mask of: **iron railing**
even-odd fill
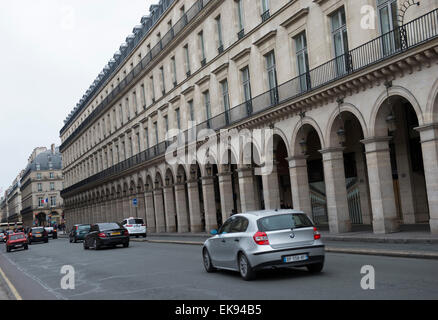
[[[310,70],[306,73],[292,79],[248,101],[234,107],[199,124],[195,128],[191,128],[182,133],[185,139],[177,139],[189,144],[196,140],[195,133],[207,128],[217,131],[244,120],[249,117],[268,110],[276,106],[301,96],[346,76],[387,59],[438,37],[438,8],[428,13],[392,31],[378,37],[350,51],[344,55],[331,60],[322,65]],[[83,186],[121,173],[126,170],[165,154],[167,148],[171,143],[164,141],[126,160],[81,181],[63,190],[61,196]],[[404,41],[405,45],[391,47],[386,45],[388,39],[394,39],[394,43]],[[405,40],[401,40],[402,34],[405,34]],[[303,86],[303,77],[305,81]]]
[[[203,8],[214,0],[197,0],[193,6],[189,9],[161,39],[150,51],[112,91],[108,95],[98,106],[70,136],[61,146],[60,151],[70,141],[86,126],[96,118],[106,106],[112,102],[121,91],[132,83],[135,78],[139,75],[141,71],[148,67],[150,63],[163,49],[167,47],[170,42],[183,30],[186,25],[196,18]],[[102,79],[96,87],[81,104],[81,105],[63,127],[60,132],[61,136],[65,132],[67,128],[75,118],[90,101],[117,68],[134,49],[141,40],[148,35],[148,32],[143,31],[137,35],[136,38],[130,43],[120,59],[118,64],[112,67],[109,72],[105,73]],[[158,18],[152,23],[156,22],[164,11],[157,15],[152,16]],[[169,6],[174,0],[167,0]]]

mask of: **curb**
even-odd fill
[[[364,255],[371,255],[378,256],[395,257],[404,258],[423,259],[438,260],[438,253],[434,252],[420,251],[413,251],[391,250],[368,249],[346,248],[338,248],[329,246],[325,246],[325,251],[331,253],[353,254]],[[131,241],[138,242],[158,243],[165,244],[193,245],[201,246],[205,243],[201,242],[189,241],[167,240],[149,240],[131,239]]]

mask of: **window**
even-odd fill
[[[50,184],[50,190],[53,191],[55,190],[55,185],[52,181]]]
[[[282,215],[271,216],[264,218],[262,218],[257,221],[259,231],[264,232],[275,231],[279,230],[294,229],[302,228],[313,227],[313,225],[309,218],[304,214],[284,214]]]
[[[231,233],[237,233],[246,232],[249,222],[246,218],[240,217],[238,217],[232,222],[231,227]]]
[[[38,192],[42,192],[42,183],[38,183],[37,186],[37,188]]]
[[[298,68],[298,72],[300,79],[300,83],[301,91],[305,91],[310,89],[310,78],[308,74],[309,68],[308,57],[306,36],[305,31],[294,38],[296,50],[296,55]]]
[[[152,101],[154,104],[155,100],[155,93],[154,78],[152,75],[150,78],[151,87],[152,97]]]
[[[331,15],[332,33],[332,37],[334,45],[334,49],[337,75],[345,74],[349,68],[348,49],[348,41],[346,23],[346,18],[344,6],[335,12]]]
[[[174,87],[177,85],[177,81],[176,66],[176,62],[175,57],[173,57],[171,58],[172,72],[172,77],[173,77],[172,79]]]
[[[212,117],[211,112],[210,97],[209,92],[208,90],[203,93],[204,99],[204,103],[206,111],[206,118],[208,127],[210,127],[210,120]]]
[[[124,123],[123,114],[123,109],[122,104],[119,105],[119,109],[120,123],[122,124]]]
[[[243,0],[238,0],[236,1],[237,11],[239,31],[242,32],[244,29],[243,9]]]
[[[41,168],[39,163],[37,163],[36,165],[36,169],[38,172]]]
[[[140,142],[140,137],[139,133],[136,134],[137,140],[137,153],[140,153],[141,149],[140,148],[141,143],[140,145],[141,140]]]
[[[136,115],[138,111],[137,95],[136,92],[133,92],[133,97],[135,112]]]
[[[38,207],[43,207],[44,203],[44,201],[42,197],[39,197],[38,200]]]
[[[193,100],[190,100],[188,103],[189,109],[190,119],[191,121],[195,121],[194,110]]]
[[[188,44],[184,46],[185,55],[186,59],[186,73],[187,77],[189,77],[191,73],[190,68],[190,60]]]
[[[221,16],[219,16],[214,20],[216,20],[216,24],[218,39],[218,48],[219,54],[223,52],[223,42],[222,27]]]
[[[270,95],[271,105],[278,103],[277,84],[276,67],[274,50],[270,52],[266,56],[265,55],[268,78],[268,86],[270,91]]]
[[[178,130],[179,129],[181,129],[180,120],[180,109],[178,108],[176,109],[175,110],[176,120]]]
[[[229,98],[228,86],[228,82],[226,79],[221,82],[222,97],[223,105],[225,113],[226,122],[228,125],[230,121],[229,116],[229,111],[230,107]]]
[[[56,205],[56,196],[51,196],[50,199],[50,203],[51,207],[55,207]]]
[[[269,4],[269,0],[261,0],[262,15],[261,13],[262,20],[263,22],[270,18]]]
[[[130,154],[129,156],[133,157],[131,156],[135,155],[133,154],[134,150],[133,145],[133,141],[131,137],[129,137]]]
[[[156,144],[158,144],[159,140],[158,128],[157,123],[158,122],[154,122],[154,129],[156,141]]]
[[[166,115],[163,117],[164,121],[164,122],[166,133],[169,131],[169,125],[168,116]]]
[[[141,85],[142,97],[142,102],[144,108],[146,105],[146,94],[144,84]]]
[[[242,78],[242,84],[244,97],[244,101],[246,102],[247,111],[248,115],[252,114],[252,107],[251,102],[252,96],[251,92],[250,77],[249,69],[250,68],[246,67],[241,70]]]
[[[198,34],[199,40],[200,49],[201,55],[201,65],[204,66],[205,66],[206,62],[205,48],[204,41],[203,31],[202,31]]]
[[[129,99],[127,96],[126,101],[126,106],[127,120],[129,121],[131,117],[130,107],[129,103]]]
[[[145,128],[145,133],[146,149],[148,149],[150,147],[149,142],[149,135],[148,128]]]
[[[398,32],[390,32],[397,28],[398,25],[397,20],[397,0],[377,0],[380,32],[382,36],[382,44],[383,54],[386,55],[391,53],[395,50],[400,49],[400,38]]]
[[[42,178],[42,177],[41,173],[37,173],[37,180],[41,180]]]
[[[164,67],[162,67],[164,66],[160,67],[161,81],[161,86],[162,94],[164,95],[166,91],[165,86],[165,82]]]

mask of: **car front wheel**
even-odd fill
[[[239,264],[239,271],[241,276],[245,281],[249,281],[255,279],[256,275],[255,271],[252,268],[245,254],[241,253],[239,256],[238,262]]]
[[[206,271],[206,272],[211,273],[215,271],[216,270],[213,265],[211,259],[210,255],[207,249],[204,249],[203,252],[203,259],[204,267]]]

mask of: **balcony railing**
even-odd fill
[[[325,85],[406,51],[438,37],[438,8],[392,31],[370,41],[357,48],[353,49],[344,55],[331,60],[322,65],[310,70],[306,73],[292,79],[248,101],[236,106],[197,125],[195,130],[189,129],[182,133],[186,144],[193,142],[196,138],[193,133],[208,128],[217,131],[239,122],[251,116],[267,110],[283,103],[299,97]],[[165,154],[167,147],[171,144],[167,140],[156,145],[118,164],[85,179],[65,189],[60,193],[63,195],[83,186],[108,178]],[[399,46],[388,46],[388,39],[393,39],[395,43],[405,43]]]
[[[175,24],[139,63],[127,75],[108,95],[96,108],[63,143],[60,147],[61,152],[65,146],[79,134],[79,132],[97,117],[98,117],[103,110],[117,97],[119,93],[133,82],[143,70],[147,68],[153,59],[165,49],[168,45],[185,27],[189,23],[196,18],[203,8],[214,0],[197,0],[191,8],[190,7],[183,17],[178,20]],[[99,84],[90,96],[90,99],[86,99],[76,113],[77,114],[85,107],[97,90],[101,88]],[[60,134],[62,135],[65,131],[71,122],[69,122],[61,129]],[[108,79],[112,72],[109,72],[102,82],[103,83]]]

